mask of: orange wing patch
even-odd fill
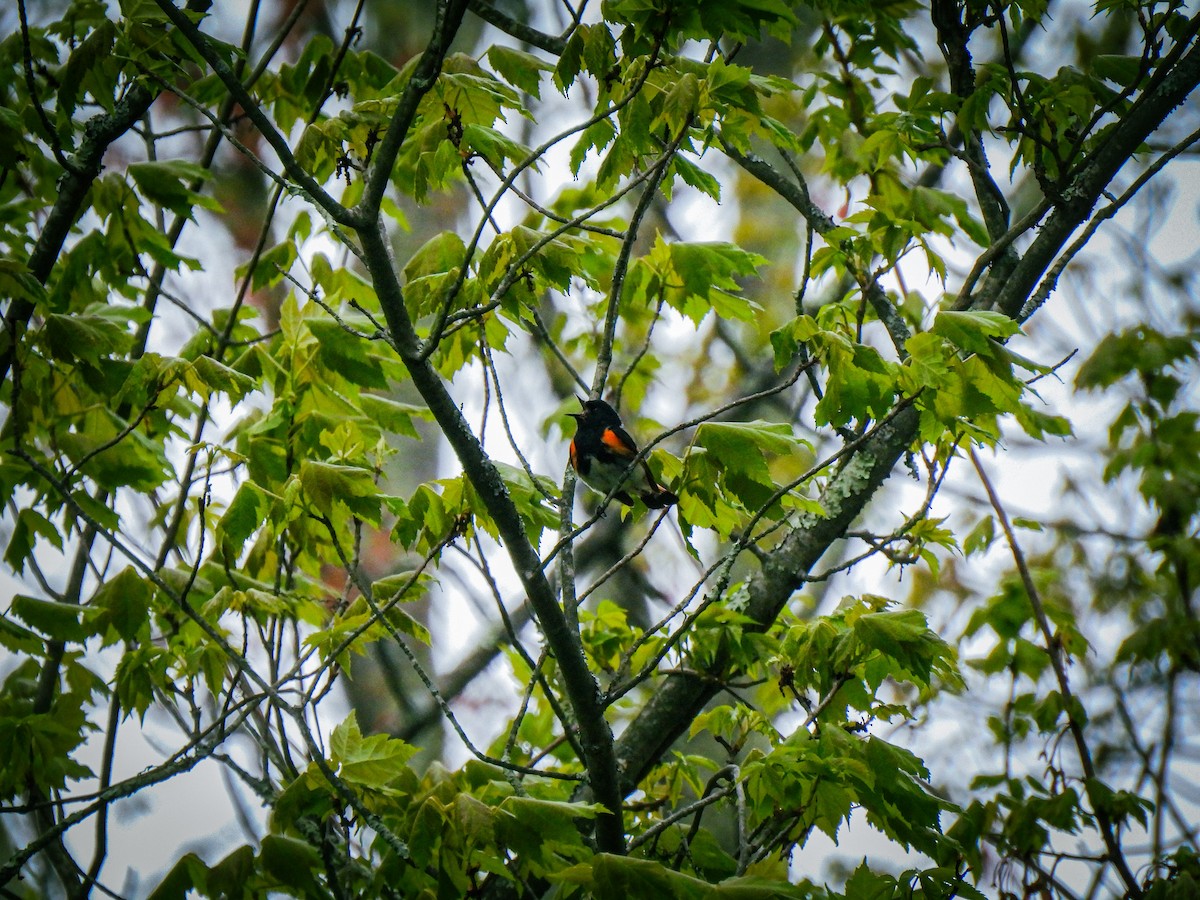
[[[612,428],[605,428],[602,433],[601,440],[604,446],[618,455],[626,457],[632,457],[636,455],[636,451],[622,435]]]

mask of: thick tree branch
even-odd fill
[[[1010,210],[1002,193],[991,175],[983,144],[978,133],[967,127],[959,120],[956,124],[961,133],[968,170],[992,246],[988,248],[988,263],[1001,275],[1013,270],[1019,259],[1011,238],[1004,240],[1010,232]],[[968,45],[972,29],[963,21],[963,5],[957,0],[935,0],[931,5],[931,18],[938,34],[938,43],[947,63],[952,92],[964,102],[975,91],[976,75]],[[1010,49],[1006,39],[1004,45],[1007,62],[1011,65]]]
[[[365,260],[396,347],[418,391],[424,399],[495,524],[515,570],[522,583],[548,646],[555,655],[576,720],[592,792],[609,812],[597,818],[597,843],[603,852],[624,853],[624,839],[612,733],[604,716],[598,684],[588,667],[578,633],[572,629],[542,568],[542,562],[526,536],[524,524],[499,474],[430,361],[421,354],[421,344],[407,310],[389,252],[386,234],[380,225],[359,231]]]
[[[1095,213],[1077,238],[1055,262],[1032,295],[1024,304],[1018,317],[1020,321],[1024,321],[1034,314],[1046,300],[1057,284],[1058,279],[1069,264],[1090,241],[1101,225],[1113,216],[1138,194],[1142,187],[1173,159],[1200,141],[1200,128],[1166,151],[1135,179],[1133,183],[1119,196]]]
[[[824,553],[839,540],[916,438],[919,414],[910,404],[878,427],[827,484],[820,498],[827,515],[807,518],[764,558],[760,571],[747,583],[748,602],[743,612],[767,629]],[[632,790],[719,690],[727,672],[710,669],[699,674],[682,673],[670,674],[618,740],[616,749],[624,792]]]
[[[369,230],[374,226],[396,159],[414,121],[420,101],[436,82],[450,45],[460,26],[467,7],[467,0],[439,0],[433,34],[428,45],[421,55],[379,145],[375,148],[370,166],[365,177],[362,199],[354,211],[364,229]]]
[[[749,582],[746,612],[767,628],[811,569],[863,509],[917,435],[918,412],[910,407],[903,409],[874,434],[828,483],[821,497],[827,516],[806,521],[765,557],[760,572]],[[1156,86],[1157,97],[1138,108],[1137,115],[1118,126],[1119,132],[1089,161],[1068,192],[1068,202],[1056,209],[1029,251],[1000,291],[998,306],[1011,315],[1018,312],[1040,277],[1076,226],[1086,219],[1097,198],[1145,139],[1200,81],[1200,55],[1194,50],[1181,58],[1178,71],[1163,78]],[[725,671],[713,670],[696,673],[670,674],[616,743],[624,791],[632,790],[717,692]],[[786,178],[766,162],[727,145],[722,149],[738,164],[786,198],[818,234],[829,230],[833,221],[813,204],[804,185]],[[993,266],[988,280],[1000,280],[1000,267]]]
[[[1114,178],[1164,120],[1200,83],[1200,46],[1194,46],[1180,57],[1176,67],[1155,82],[1126,116],[1114,123],[1108,139],[1079,170],[1063,192],[1064,201],[1047,217],[1036,238],[1009,274],[992,268],[981,292],[982,298],[995,298],[992,306],[1010,316],[1017,318],[1039,281],[1077,228],[1088,219],[1093,208]]]
[[[471,12],[512,37],[543,50],[558,57],[563,52],[570,29],[564,35],[556,36],[547,34],[536,29],[511,17],[484,0],[469,0],[468,7]]]

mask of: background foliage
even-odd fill
[[[1200,16],[1183,2],[615,0],[600,3],[250,4],[241,23],[227,5],[21,1],[3,12],[0,144],[4,552],[11,597],[0,610],[0,800],[4,895],[797,897],[1196,896],[1197,509],[1200,504],[1194,250],[1164,260],[1155,239],[1196,143]],[[674,510],[628,509],[581,488],[563,462],[577,395],[604,396],[620,409],[659,478],[681,496]],[[124,809],[158,821],[173,803],[171,784],[218,771],[224,788],[182,801],[195,813],[218,805],[245,833],[237,840],[131,861],[121,844]],[[854,854],[821,865],[830,839]]]

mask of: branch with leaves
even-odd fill
[[[166,1],[57,17],[20,2],[13,14],[0,131],[4,309],[0,443],[6,574],[21,587],[0,610],[0,644],[12,657],[0,689],[0,797],[22,821],[0,891],[118,895],[119,803],[136,796],[151,810],[163,781],[218,766],[247,843],[216,862],[180,852],[160,874],[160,893],[322,896],[606,894],[652,896],[765,891],[781,896],[984,896],[989,888],[1094,897],[1109,876],[1129,895],[1159,896],[1200,869],[1179,765],[1196,666],[1195,523],[1200,520],[1194,399],[1185,389],[1200,363],[1188,272],[1146,264],[1122,296],[1170,298],[1141,310],[1087,308],[1100,337],[1080,354],[1055,344],[1071,292],[1124,213],[1142,212],[1195,144],[1200,17],[1172,2],[1101,3],[1087,23],[1034,3],[831,4],[626,2],[548,4],[526,18],[487,0],[333,6],[319,22],[298,6],[268,34],[253,7],[234,48],[232,10]],[[1018,541],[1024,503],[982,474],[979,451],[1069,447],[1074,426],[1089,431],[1088,465],[1071,465],[1069,487],[1103,511],[1122,476],[1138,490],[1119,528],[1063,507]],[[626,473],[646,465],[679,502],[660,512],[575,488],[568,413],[579,393],[610,398],[641,447]],[[921,860],[899,875],[870,857],[850,873],[818,872],[809,840],[857,835],[860,820]],[[1071,424],[1056,386],[1078,364],[1075,390],[1117,389],[1125,405],[1104,437],[1093,410]],[[121,779],[124,746],[144,732],[162,756],[139,777]],[[958,727],[982,763],[947,762],[936,739]],[[988,502],[961,500],[959,456],[974,460]],[[1011,561],[978,566],[1001,533]]]

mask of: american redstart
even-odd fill
[[[677,504],[679,497],[656,481],[644,458],[630,471],[630,464],[638,454],[638,447],[633,439],[623,427],[618,413],[606,402],[599,399],[581,401],[583,412],[568,414],[577,420],[577,429],[570,446],[570,462],[580,478],[598,492],[607,495],[621,483],[623,488],[612,495],[624,505],[633,505],[632,492],[650,509],[661,509]]]

